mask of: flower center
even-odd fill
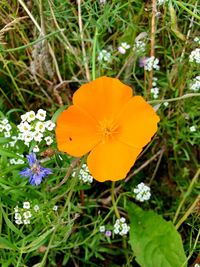
[[[111,138],[115,135],[119,133],[119,127],[113,120],[105,119],[99,122],[99,131],[102,137],[102,140],[105,141],[106,141]]]
[[[31,168],[32,173],[34,173],[38,175],[39,173],[40,175],[40,166],[36,163],[34,163]]]

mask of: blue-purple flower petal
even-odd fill
[[[18,173],[22,176],[27,177],[32,175],[32,173],[30,169],[26,167],[25,169]]]
[[[36,164],[37,159],[36,158],[36,154],[35,153],[31,153],[25,157],[28,159],[28,162],[30,166],[31,168],[35,162]]]

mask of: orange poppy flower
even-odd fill
[[[73,105],[62,112],[57,121],[56,133],[56,137],[59,150],[67,153],[75,157],[80,157],[89,152],[87,159],[87,165],[93,177],[97,180],[101,182],[108,180],[115,181],[125,178],[127,174],[141,152],[143,147],[148,143],[156,132],[159,119],[154,110],[141,96],[132,96],[132,89],[128,86],[120,82],[117,78],[101,77],[93,81],[81,86],[73,95]]]

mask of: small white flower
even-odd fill
[[[23,133],[19,133],[17,137],[18,140],[23,140]]]
[[[151,71],[152,69],[159,70],[159,68],[160,68],[158,64],[159,64],[159,59],[154,57],[153,55],[152,57],[146,58],[145,62],[144,69],[148,71]]]
[[[19,220],[15,220],[15,223],[19,225],[22,224],[22,220],[20,218]]]
[[[15,206],[14,211],[15,212],[17,213],[19,210],[18,206]]]
[[[103,233],[105,232],[105,226],[100,226],[99,229],[100,232]]]
[[[43,137],[43,134],[39,132],[35,131],[33,134],[35,142],[36,141],[37,142],[41,142]]]
[[[19,220],[23,217],[19,214],[21,213],[16,212],[14,218],[15,216],[15,220]]]
[[[30,220],[26,219],[24,220],[23,221],[25,225],[30,224]]]
[[[166,108],[169,104],[169,102],[164,102],[163,104]]]
[[[55,127],[55,123],[50,120],[49,120],[45,122],[45,127],[48,129],[46,130],[52,131]]]
[[[194,42],[198,43],[200,46],[200,37],[195,37],[194,40]]]
[[[39,152],[39,148],[37,144],[33,149],[33,152],[36,152],[34,153]]]
[[[200,64],[200,48],[195,48],[197,49],[193,50],[189,56],[189,60],[190,62],[194,62],[198,64]]]
[[[44,138],[46,142],[47,145],[51,145],[53,143],[53,139],[49,136],[48,136]]]
[[[105,4],[106,2],[106,0],[99,0],[100,4]]]
[[[4,125],[8,124],[8,119],[5,118],[0,122]]]
[[[36,116],[34,111],[30,110],[32,111],[27,112],[26,116],[27,114],[27,120],[29,123],[33,121],[34,121]]]
[[[159,90],[159,88],[157,87],[155,87],[151,89],[151,93],[153,94],[153,98],[156,99],[158,98]]]
[[[58,209],[58,206],[56,204],[52,209],[55,211],[59,210]]]
[[[120,46],[119,45],[118,50],[121,54],[125,54],[127,49],[131,48],[130,47],[130,45],[125,42],[122,42]]]
[[[4,132],[4,136],[5,138],[9,138],[11,136],[10,132]]]
[[[104,61],[109,62],[111,61],[111,55],[109,51],[108,53],[108,51],[104,49],[100,51],[97,59],[100,61]]]
[[[26,201],[28,202],[23,202],[23,208],[26,209],[30,209],[30,202]]]
[[[45,121],[46,115],[46,111],[42,109],[40,109],[37,111],[36,118],[41,121]]]
[[[31,130],[31,126],[26,120],[25,122],[21,122],[17,127],[19,128],[19,130],[21,133],[28,132]]]
[[[158,0],[157,4],[159,5],[163,5],[169,1],[167,0]]]
[[[27,219],[32,217],[32,215],[30,211],[27,211],[23,213],[24,218]]]
[[[15,160],[15,164],[24,164],[24,160],[20,159],[16,159],[18,160]]]
[[[144,41],[140,40],[135,40],[134,46],[133,49],[135,53],[140,54],[144,53],[146,49],[146,43]]]
[[[151,196],[150,189],[150,187],[149,187],[143,183],[140,183],[140,185],[139,183],[133,191],[136,195],[136,200],[141,201],[139,202],[143,202],[149,200]]]
[[[40,132],[44,132],[45,130],[45,124],[43,122],[39,121],[36,123],[35,130],[35,131]]]
[[[27,113],[24,114],[20,116],[23,123],[24,122],[27,120]]]
[[[5,125],[4,129],[8,132],[12,129],[12,127],[9,123]]]
[[[24,143],[28,143],[32,141],[33,139],[33,133],[31,132],[27,132],[23,133],[23,140],[26,142]]]
[[[196,76],[193,80],[191,86],[190,85],[190,90],[195,91],[196,91],[200,90],[200,76]]]
[[[196,131],[196,127],[195,126],[191,126],[190,128],[190,132],[195,132]]]
[[[35,205],[33,209],[34,209],[35,212],[38,212],[40,208],[39,207],[38,205]]]

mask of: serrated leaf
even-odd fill
[[[186,267],[187,260],[184,251],[181,238],[179,234],[172,223],[172,222],[164,220],[161,215],[156,214],[153,210],[148,211],[144,211],[139,207],[135,204],[132,203],[128,205],[128,211],[131,224],[130,235],[130,243],[134,253],[136,257],[136,260],[141,267]]]

